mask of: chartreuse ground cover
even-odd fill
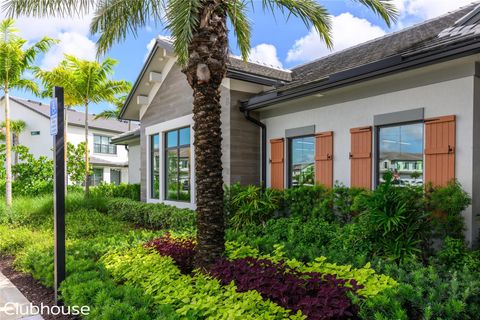
[[[194,269],[193,260],[195,253],[195,211],[158,204],[147,204],[136,201],[138,188],[105,186],[95,191],[86,200],[81,193],[70,192],[67,201],[67,278],[61,288],[62,298],[67,305],[89,305],[92,311],[88,319],[396,319],[476,319],[480,313],[480,254],[467,248],[461,239],[462,221],[460,213],[470,200],[457,183],[425,194],[421,189],[393,187],[387,184],[372,193],[338,186],[330,190],[320,187],[302,187],[282,192],[271,190],[262,193],[258,188],[233,186],[226,190],[225,205],[228,224],[225,256],[204,273]],[[0,254],[15,255],[15,268],[31,274],[47,286],[53,286],[53,209],[51,196],[29,197],[16,197],[11,210],[0,209]],[[442,247],[435,253],[428,244],[435,238]],[[431,210],[441,219],[432,219]],[[113,198],[116,194],[130,198]]]

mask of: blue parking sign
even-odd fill
[[[57,99],[55,98],[50,101],[50,133],[52,136],[56,136],[58,132],[58,112]]]

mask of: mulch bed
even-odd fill
[[[55,306],[54,295],[54,290],[44,286],[32,277],[31,275],[14,270],[13,265],[14,258],[9,256],[0,256],[0,272],[4,274],[19,290],[33,305],[40,306],[41,302],[45,306]],[[75,316],[69,316],[61,315],[57,316],[49,315],[41,315],[46,320],[78,320],[79,318]]]

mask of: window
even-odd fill
[[[315,174],[314,170],[315,166],[315,136],[306,136],[304,137],[289,138],[289,186],[292,187],[302,185],[315,185]]]
[[[93,168],[93,172],[90,176],[90,185],[92,186],[96,186],[103,182],[103,168]]]
[[[110,183],[117,185],[120,185],[121,183],[121,170],[117,169],[111,169],[110,172]]]
[[[411,124],[379,127],[378,132],[378,152],[379,182],[383,182],[383,174],[388,171],[392,172],[396,184],[401,185],[423,185],[423,141],[424,127],[423,123],[415,123]]]
[[[160,165],[160,154],[159,135],[155,134],[150,136],[150,182],[151,189],[150,192],[150,197],[153,199],[159,199],[160,189],[159,183],[160,183],[159,171]]]
[[[117,146],[112,144],[111,143],[111,137],[104,136],[98,135],[94,135],[94,153],[113,154],[117,154]]]
[[[165,150],[165,199],[179,201],[190,201],[190,174],[191,170],[190,143],[190,127],[176,129],[165,133],[165,139],[166,143]]]

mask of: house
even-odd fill
[[[386,167],[397,169],[396,179],[402,184],[406,183],[444,185],[455,177],[473,198],[473,204],[463,213],[467,225],[466,240],[473,244],[477,239],[478,229],[477,215],[480,210],[480,8],[475,3],[448,14],[287,70],[283,70],[249,62],[245,63],[232,56],[222,88],[223,173],[225,183],[260,184],[281,189],[304,183],[319,183],[330,187],[336,182],[353,187],[376,188]],[[164,202],[183,207],[195,207],[194,159],[192,150],[192,92],[178,66],[169,39],[159,38],[144,65],[122,111],[122,118],[140,121],[140,130],[136,137],[141,174],[142,200],[150,202]]]
[[[91,184],[96,185],[102,182],[119,184],[129,182],[128,175],[128,152],[125,148],[111,143],[111,137],[128,131],[130,126],[126,121],[94,119],[94,115],[89,115],[89,145],[90,159],[93,170]],[[26,146],[35,157],[45,156],[53,160],[53,140],[50,134],[50,126],[49,105],[40,102],[14,97],[10,97],[11,120],[23,120],[26,124],[25,130],[18,137],[19,144]],[[68,121],[67,132],[67,140],[75,145],[85,141],[84,124],[85,114],[68,108],[66,115]],[[0,122],[5,120],[4,112],[5,100],[2,96],[0,107]]]

